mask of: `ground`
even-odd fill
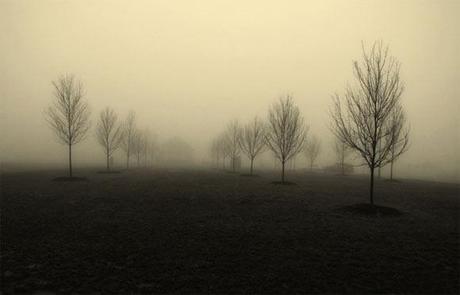
[[[64,171],[46,171],[3,174],[1,188],[1,269],[3,294],[38,291],[60,292],[143,293],[382,293],[459,293],[460,245],[459,221],[460,207],[459,185],[407,180],[396,182],[377,180],[375,202],[396,214],[373,214],[361,209],[368,200],[368,179],[360,176],[340,176],[317,173],[288,172],[287,179],[295,184],[287,185],[274,184],[280,175],[267,172],[253,178],[216,170],[124,170],[121,174],[103,174],[90,170],[74,171],[77,176],[86,177],[87,181],[54,181],[54,177],[66,175]]]

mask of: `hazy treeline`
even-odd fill
[[[156,163],[160,163],[162,158],[169,163],[175,163],[179,162],[186,163],[192,161],[193,149],[185,142],[179,138],[174,137],[160,144],[156,135],[147,128],[142,128],[137,120],[135,111],[130,111],[125,118],[121,118],[111,107],[107,107],[99,112],[94,129],[94,134],[105,155],[106,171],[110,173],[116,150],[125,156],[125,168],[129,169],[133,162],[136,167],[151,167]],[[84,86],[73,74],[66,74],[53,81],[54,90],[54,100],[45,113],[46,120],[60,142],[68,147],[68,165],[69,177],[73,177],[72,160],[72,147],[88,137],[92,133],[90,117],[91,113],[88,102],[85,98]]]

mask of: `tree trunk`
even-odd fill
[[[69,177],[73,177],[72,170],[72,146],[73,145],[69,144],[69,156],[68,154],[69,162]]]
[[[395,158],[394,155],[395,151],[394,149],[394,145],[392,148],[392,156],[390,168],[390,180],[393,180],[393,166]]]
[[[392,182],[393,178],[393,161],[394,163],[393,159],[390,163],[390,179]]]
[[[345,175],[345,154],[342,150],[342,158],[340,160],[340,167],[342,171],[342,175]]]
[[[109,171],[110,170],[109,165],[109,154],[107,151],[106,160],[106,170]]]
[[[370,167],[370,204],[373,205],[374,205],[373,195],[374,191],[374,169],[375,169],[374,167]]]
[[[285,163],[286,162],[282,161],[282,169],[281,180],[283,184],[285,181]]]
[[[254,158],[251,158],[250,169],[250,175],[253,175],[253,166]]]

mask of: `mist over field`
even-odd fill
[[[401,99],[410,125],[410,147],[394,166],[399,177],[455,182],[460,181],[460,137],[459,126],[460,96],[460,68],[459,1],[249,1],[135,1],[128,5],[126,1],[0,1],[0,35],[1,159],[4,170],[16,167],[66,167],[66,147],[59,144],[44,118],[44,112],[53,100],[52,82],[62,74],[71,73],[82,81],[91,111],[92,126],[86,140],[74,147],[74,167],[104,165],[104,154],[94,135],[98,113],[107,106],[113,108],[122,120],[130,110],[136,112],[139,126],[150,130],[160,143],[179,137],[194,149],[193,165],[206,166],[210,164],[209,148],[212,139],[234,118],[244,124],[255,116],[266,120],[268,108],[282,95],[291,94],[310,128],[309,133],[321,138],[323,148],[318,160],[319,168],[337,162],[332,149],[333,137],[329,129],[331,95],[342,92],[347,83],[353,81],[352,61],[361,59],[362,45],[369,48],[375,41],[382,40],[401,63],[401,79],[406,87]],[[125,161],[123,153],[116,151],[115,163],[121,165]],[[271,167],[271,160],[268,154],[265,160],[258,160],[262,166]],[[307,166],[306,161],[300,156],[297,167]],[[248,166],[244,156],[243,165]]]

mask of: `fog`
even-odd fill
[[[53,165],[66,165],[67,147],[59,144],[44,118],[44,111],[53,101],[52,82],[62,74],[73,73],[83,82],[92,114],[92,128],[86,140],[74,148],[74,167],[104,164],[104,153],[95,140],[94,129],[98,114],[104,107],[111,106],[122,118],[131,110],[137,112],[138,126],[155,132],[160,143],[179,137],[193,147],[196,165],[202,165],[210,161],[208,153],[211,140],[234,118],[244,123],[256,116],[265,119],[269,106],[281,95],[292,94],[310,128],[310,133],[320,137],[323,147],[318,164],[327,166],[335,161],[332,146],[333,137],[328,128],[332,94],[343,92],[347,82],[353,82],[352,61],[360,58],[362,46],[371,46],[374,41],[380,40],[389,45],[391,53],[401,62],[401,76],[406,88],[402,98],[411,129],[409,150],[398,160],[395,169],[398,176],[444,181],[460,181],[460,128],[459,124],[460,98],[460,33],[460,1],[124,1],[0,1],[0,35],[1,163]],[[116,153],[116,162],[124,162],[124,155]],[[305,161],[299,160],[298,166],[307,166]]]

